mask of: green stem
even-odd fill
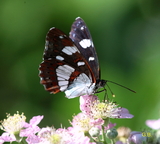
[[[107,144],[106,137],[104,131],[104,126],[102,126],[102,140],[104,144]]]
[[[111,144],[115,144],[114,139],[111,139]]]
[[[21,144],[27,144],[27,143],[24,138],[23,138],[20,143]]]

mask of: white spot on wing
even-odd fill
[[[69,98],[73,98],[78,96],[85,95],[85,94],[90,95],[94,93],[95,85],[96,84],[91,82],[93,81],[84,73],[80,74],[77,78],[75,78],[71,85],[69,85],[69,86],[65,91],[66,97]]]
[[[58,81],[58,83],[60,87],[63,86],[68,85],[68,81]]]
[[[57,80],[63,80],[65,79],[61,77],[57,77]]]
[[[70,76],[59,73],[57,73],[57,76],[64,79],[64,80],[68,80],[70,77]]]
[[[62,61],[65,59],[61,56],[56,56],[56,59]]]
[[[48,58],[48,60],[52,60],[52,58]]]
[[[68,65],[63,65],[66,71],[67,69],[68,71],[73,72],[75,69],[72,67]]]
[[[92,47],[94,47],[93,41],[92,43]]]
[[[89,57],[89,61],[92,61],[96,59],[93,57]]]
[[[68,85],[64,85],[66,86],[61,86],[60,89],[60,91],[65,91],[67,89]]]
[[[85,62],[78,62],[77,65],[80,66],[85,65]]]
[[[72,35],[74,38],[76,36],[74,32]]]
[[[56,72],[59,88],[60,86],[60,91],[65,91],[67,88],[69,83],[68,79],[69,80],[71,75],[74,71],[75,69],[68,65],[60,65],[62,66],[58,66],[56,70]]]
[[[55,29],[55,27],[53,27],[48,30],[52,31],[50,30]]]
[[[67,65],[61,65],[63,66],[59,66],[56,70],[56,73],[58,77],[58,79],[63,78],[65,80],[69,80],[70,76],[72,73],[72,71],[73,73],[75,69]]]
[[[86,48],[92,46],[92,41],[89,39],[84,39],[79,42],[79,44],[83,47],[81,48]]]
[[[68,49],[64,48],[63,47],[62,51],[67,54],[69,55],[73,55],[72,54]]]
[[[84,30],[84,26],[83,26],[79,29]]]
[[[48,45],[49,45],[49,41],[47,39],[45,44]]]
[[[70,55],[72,55],[74,53],[79,52],[77,48],[73,46],[67,46],[63,48],[62,51],[67,54]]]
[[[48,48],[49,42],[50,41],[46,40],[45,45],[45,49],[47,52]]]
[[[63,36],[59,36],[60,40],[61,39],[65,38]]]
[[[71,75],[71,74],[75,69],[67,65],[61,65],[63,66],[59,66],[56,70],[57,73],[62,74],[69,76]]]

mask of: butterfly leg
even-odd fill
[[[107,90],[104,86],[104,89],[96,92],[97,93],[99,93],[105,91],[104,99],[104,103],[106,99],[108,101],[109,100],[107,92]]]

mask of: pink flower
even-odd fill
[[[73,138],[72,136],[72,141],[71,141],[65,144],[97,144],[94,142],[90,142],[90,138],[86,136],[83,135],[85,134],[80,133],[82,134],[75,133],[77,134],[74,134]]]
[[[91,125],[95,125],[93,126],[97,125],[101,125],[100,126],[104,124],[104,120],[100,118],[96,119],[91,119],[90,123],[91,121]]]
[[[7,119],[4,119],[3,123],[2,121],[1,129],[5,131],[0,137],[0,142],[12,142],[14,141],[21,142],[21,141],[23,137],[27,137],[26,142],[27,140],[28,144],[34,143],[38,142],[38,138],[35,134],[39,131],[40,131],[40,128],[37,126],[43,118],[43,116],[34,116],[30,121],[30,123],[25,122],[26,118],[22,112],[21,116],[18,111],[16,115],[15,113],[12,117],[9,113],[7,116]]]
[[[131,118],[134,116],[128,113],[130,112],[128,110],[124,108],[118,107],[115,103],[107,101],[103,102],[101,102],[99,101],[97,96],[90,96],[84,95],[86,96],[81,96],[80,99],[80,108],[82,111],[84,113],[95,119],[102,119],[104,120],[108,118]]]
[[[32,144],[37,143],[40,141],[38,137],[36,136],[38,135],[34,135],[41,130],[40,129],[38,126],[37,126],[43,118],[43,116],[34,116],[30,121],[29,123],[25,123],[24,126],[26,129],[21,130],[20,132],[20,136],[23,137],[27,137],[26,142],[27,140],[28,144]]]
[[[85,96],[80,96],[80,100],[79,98],[80,102],[80,110],[86,113],[90,112],[90,105],[92,105],[92,103],[96,100],[98,100],[98,97],[94,95],[83,95]]]
[[[68,139],[70,140],[66,142],[69,142],[65,144],[95,144],[97,143],[91,142],[90,143],[90,138],[86,136],[85,136],[84,132],[80,131],[76,131],[78,130],[74,127],[69,127],[68,129],[68,133],[70,133],[70,137]]]
[[[40,137],[40,142],[36,144],[53,144],[51,143],[56,144],[94,144],[96,143],[91,143],[89,138],[85,136],[84,135],[83,133],[79,133],[74,131],[73,128],[70,127],[69,129],[64,129],[60,128],[56,130],[55,128],[51,127],[45,127],[47,128],[42,128],[40,132],[38,134],[39,139]]]
[[[107,126],[106,128],[105,126],[105,130],[111,129],[112,128],[116,126],[116,123],[112,124],[111,121]]]
[[[40,138],[36,135],[32,135],[34,134],[30,135],[29,135],[26,140],[27,143],[30,144],[38,144],[40,142]]]
[[[156,130],[160,129],[160,119],[156,120],[147,120],[146,123],[147,126],[155,130]]]
[[[88,132],[91,128],[92,127],[97,123],[93,120],[95,119],[92,119],[87,115],[83,113],[79,113],[78,115],[74,116],[72,122],[71,123],[74,129],[72,129],[78,132]]]
[[[123,142],[119,141],[117,141],[116,144],[125,144]]]
[[[56,144],[63,143],[63,139],[62,139],[61,135],[56,133],[56,129],[53,127],[45,127],[47,128],[43,128],[39,131],[38,136],[40,140],[41,141],[37,144],[45,144],[43,143],[48,144],[55,143]]]
[[[143,142],[146,143],[147,141],[147,137],[144,137],[141,132],[139,132],[133,131],[132,133],[131,131],[129,138],[128,138],[130,143],[133,142],[131,143],[138,144],[143,144]]]
[[[24,127],[25,122],[26,118],[22,112],[21,116],[18,111],[17,113],[12,116],[9,114],[7,114],[7,119],[4,119],[1,123],[1,124],[0,128],[5,131],[2,135],[1,134],[0,140],[6,142],[11,142],[15,141],[20,142],[22,138],[19,135],[20,132]]]
[[[5,132],[0,136],[0,144],[1,144],[5,142],[11,142],[16,141],[16,139],[14,135],[10,135],[9,133]]]
[[[24,127],[25,128],[27,128],[20,131],[20,136],[22,137],[26,136],[24,137],[27,137],[40,131],[40,128],[37,126],[43,118],[43,116],[34,116],[30,121],[29,123],[25,122]]]
[[[118,118],[131,118],[135,117],[131,114],[129,112],[126,108],[117,108],[120,109],[116,112],[114,113],[117,115],[119,115]]]

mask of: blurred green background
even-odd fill
[[[109,85],[116,96],[114,99],[120,106],[127,108],[134,117],[133,119],[114,119],[111,121],[117,123],[117,126],[127,126],[134,130],[138,131],[146,128],[145,124],[145,120],[150,119],[156,119],[160,117],[160,42],[160,0],[104,0],[106,1],[69,0],[65,1],[59,0],[33,0],[0,0],[0,7],[0,80],[0,121],[6,117],[6,112],[13,114],[17,111],[24,112],[27,117],[27,122],[33,116],[40,115],[44,115],[44,118],[40,124],[41,127],[54,125],[57,128],[62,126],[69,127],[68,119],[72,119],[72,115],[80,112],[79,107],[79,98],[71,99],[67,99],[63,93],[52,95],[47,92],[39,82],[38,72],[38,67],[42,60],[42,56],[44,48],[46,32],[52,27],[56,27],[68,34],[70,30],[71,25],[78,16],[82,17],[88,26],[92,35],[98,56],[101,68],[101,74],[103,79],[110,80],[128,87],[136,91],[136,94],[131,92],[116,85],[109,83]],[[102,98],[104,94],[103,92],[97,95]]]

